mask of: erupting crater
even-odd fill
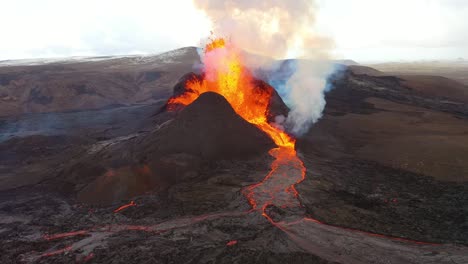
[[[273,140],[277,147],[270,150],[269,154],[276,159],[272,164],[270,173],[261,182],[246,188],[243,192],[254,210],[260,210],[263,216],[272,221],[266,211],[267,206],[272,205],[283,208],[300,206],[294,185],[304,180],[306,170],[295,150],[295,139],[280,128],[269,122],[273,119],[270,112],[273,94],[276,93],[273,88],[260,82],[254,78],[249,70],[243,66],[241,53],[230,43],[221,38],[216,38],[206,45],[203,58],[204,66],[203,77],[193,76],[186,81],[185,90],[169,99],[167,109],[174,110],[181,106],[189,105],[202,94],[208,92],[214,92],[223,95],[238,115],[250,123],[255,125],[264,132]]]

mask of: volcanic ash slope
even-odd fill
[[[196,177],[201,166],[214,160],[243,158],[263,154],[275,146],[274,142],[262,131],[239,116],[233,109],[224,97],[216,93],[208,92],[203,94],[195,101],[180,112],[175,118],[145,135],[139,136],[129,141],[112,145],[85,158],[85,166],[73,166],[74,170],[70,174],[72,179],[78,179],[74,186],[86,186],[78,191],[78,197],[82,202],[93,203],[110,203],[123,199],[127,199],[147,191],[162,189],[173,184],[184,181],[184,179]],[[86,180],[80,177],[85,170],[97,172]]]

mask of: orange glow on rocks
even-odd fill
[[[45,253],[40,256],[41,257],[50,257],[55,255],[62,254],[68,252],[72,250],[72,246],[67,246],[67,247],[60,249]]]
[[[228,246],[233,246],[237,244],[239,242],[236,240],[232,240],[228,242],[225,244]]]
[[[80,231],[69,232],[57,234],[51,235],[44,235],[44,239],[49,240],[61,239],[63,238],[77,236],[84,236],[88,235],[88,231],[84,230],[80,230]]]
[[[187,89],[184,93],[176,97],[171,98],[168,103],[169,108],[175,105],[188,105],[198,98],[199,95],[206,92],[215,92],[225,97],[236,112],[238,114],[247,121],[255,125],[269,135],[278,146],[294,149],[294,139],[284,132],[268,123],[267,118],[269,105],[272,95],[271,91],[255,86],[253,77],[248,69],[243,66],[241,53],[228,42],[221,38],[216,38],[206,45],[203,59],[205,67],[205,75],[202,81],[194,79],[187,81],[186,85]]]
[[[276,159],[272,163],[270,173],[260,182],[246,188],[243,192],[246,197],[253,208],[261,210],[263,215],[266,217],[266,211],[267,206],[272,205],[283,208],[302,207],[297,198],[298,194],[294,186],[304,180],[306,171],[302,161],[297,156],[294,148],[282,147],[272,149],[269,153]]]
[[[117,213],[121,211],[126,209],[127,208],[132,206],[136,206],[136,203],[133,201],[132,201],[128,204],[126,204],[121,206],[113,211],[115,213]]]
[[[203,80],[193,79],[186,81],[186,91],[180,95],[172,98],[168,102],[169,109],[175,109],[174,105],[188,105],[198,98],[200,94],[207,92],[215,92],[225,97],[237,114],[269,135],[278,147],[273,149],[269,152],[275,159],[271,166],[271,171],[262,182],[248,187],[244,190],[244,194],[248,199],[254,210],[261,210],[262,214],[268,219],[265,209],[269,204],[286,207],[300,206],[294,185],[304,180],[306,170],[301,160],[297,157],[295,149],[295,139],[280,129],[270,124],[267,119],[269,106],[273,91],[256,87],[253,77],[248,69],[243,66],[241,53],[230,43],[221,38],[216,38],[205,46],[203,59],[204,65],[204,76]]]

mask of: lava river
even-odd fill
[[[241,53],[230,43],[221,38],[216,38],[206,45],[203,58],[204,66],[204,80],[193,79],[186,82],[187,89],[184,93],[170,99],[168,103],[170,109],[177,105],[188,105],[197,99],[199,95],[205,92],[215,92],[224,96],[236,112],[247,121],[255,125],[271,137],[277,146],[269,151],[270,155],[275,158],[271,165],[271,170],[261,182],[244,188],[242,192],[248,200],[253,211],[257,211],[272,224],[286,233],[293,240],[300,244],[306,244],[300,234],[307,230],[307,226],[322,226],[319,228],[329,228],[343,232],[350,232],[359,233],[368,237],[383,237],[390,240],[403,241],[418,244],[432,244],[365,232],[348,228],[336,227],[305,216],[295,186],[305,179],[306,169],[302,161],[298,156],[295,147],[295,139],[276,126],[270,124],[267,119],[269,103],[272,95],[271,91],[265,90],[255,86],[251,73],[243,66]],[[287,220],[283,219],[276,221],[269,215],[268,210],[269,205],[294,212]]]
[[[413,263],[415,258],[421,259],[423,263],[449,263],[447,259],[457,258],[465,260],[464,248],[460,248],[440,245],[448,254],[429,259],[433,251],[433,244],[391,237],[330,225],[307,217],[301,204],[295,186],[305,179],[306,169],[295,149],[295,139],[280,129],[269,123],[267,119],[269,103],[273,92],[256,86],[249,71],[242,66],[240,52],[222,39],[215,39],[206,46],[203,61],[205,66],[203,80],[193,79],[186,82],[187,90],[168,101],[168,109],[181,105],[188,105],[198,98],[200,94],[211,91],[223,95],[237,113],[247,121],[255,125],[271,137],[277,146],[268,152],[275,159],[271,164],[271,169],[261,182],[244,188],[242,192],[252,207],[251,211],[218,213],[172,220],[153,225],[137,225],[115,224],[99,226],[90,229],[43,236],[46,241],[64,239],[81,235],[85,238],[63,248],[53,248],[41,254],[25,255],[26,261],[34,262],[41,258],[72,252],[81,252],[76,256],[85,261],[94,257],[93,250],[114,234],[123,231],[142,231],[158,234],[204,221],[227,217],[232,219],[245,217],[253,213],[259,213],[274,226],[282,231],[303,250],[326,259],[344,263],[379,263],[378,257],[383,256],[386,263]],[[117,213],[137,204],[133,201],[114,210]],[[231,247],[237,244],[238,240],[230,240],[225,246]],[[290,214],[275,213],[279,209]]]
[[[247,121],[255,125],[271,137],[278,147],[270,150],[269,154],[275,158],[271,166],[271,170],[264,180],[254,185],[247,187],[243,192],[254,210],[260,210],[263,216],[272,221],[266,212],[267,206],[272,205],[283,208],[290,207],[300,207],[294,185],[304,180],[306,170],[302,161],[298,158],[295,148],[295,140],[279,128],[269,124],[267,119],[269,103],[272,95],[271,91],[254,86],[253,78],[249,71],[242,65],[242,58],[239,51],[228,42],[221,38],[216,38],[206,45],[203,59],[204,65],[204,80],[189,80],[186,84],[188,89],[182,94],[169,100],[169,106],[177,104],[182,105],[187,105],[193,102],[201,94],[205,92],[215,92],[224,96],[236,112]]]

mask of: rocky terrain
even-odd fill
[[[390,62],[369,64],[369,66],[380,71],[382,71],[390,75],[421,76],[432,76],[450,78],[448,79],[454,80],[461,84],[468,85],[468,61],[461,58],[457,60],[442,60],[410,61]]]
[[[181,77],[190,72],[197,59],[195,49],[185,49],[175,54],[146,62],[127,58],[75,63],[1,67],[2,76],[14,76],[8,81],[2,81],[2,91],[18,100],[1,106],[5,115],[0,121],[0,263],[350,263],[468,263],[468,106],[464,100],[407,87],[399,77],[367,74],[349,67],[330,79],[333,89],[326,96],[327,104],[323,118],[296,142],[297,153],[307,170],[304,180],[296,185],[298,207],[269,206],[264,210],[270,218],[266,218],[251,206],[245,195],[245,189],[262,181],[269,173],[274,158],[267,153],[273,143],[254,127],[240,119],[219,95],[205,95],[180,112],[165,112],[165,103]],[[59,96],[57,87],[69,87],[80,80],[100,94],[95,105],[84,105],[90,97],[67,91]],[[165,72],[160,77],[145,79],[145,72]],[[43,80],[40,93],[34,92],[34,84]],[[49,82],[58,78],[66,84],[55,86]],[[24,86],[16,86],[16,82],[24,79]]]
[[[3,62],[4,66],[0,62],[0,116],[9,116],[29,113],[56,112],[96,109],[110,107],[155,103],[159,100],[172,95],[172,88],[183,74],[192,71],[194,64],[199,63],[199,58],[195,47],[189,47],[153,56],[103,57],[58,61],[50,63],[32,62]]]

